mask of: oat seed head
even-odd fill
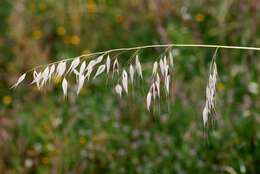
[[[218,76],[216,60],[216,56],[218,49],[232,49],[253,50],[260,51],[260,48],[252,47],[225,46],[219,45],[204,45],[182,44],[169,44],[165,45],[150,45],[138,47],[126,48],[122,48],[89,54],[63,60],[49,64],[45,66],[40,66],[28,71],[20,76],[15,84],[10,88],[15,88],[23,82],[28,74],[31,74],[33,78],[31,84],[35,84],[39,89],[42,88],[55,77],[62,78],[62,90],[65,97],[68,95],[68,82],[69,76],[73,76],[76,80],[76,93],[79,94],[85,83],[89,83],[90,79],[94,80],[106,75],[108,79],[111,73],[113,80],[121,81],[122,87],[118,82],[115,86],[115,91],[121,98],[123,90],[128,94],[129,93],[128,86],[128,81],[130,81],[132,85],[131,89],[135,90],[134,80],[138,75],[143,84],[145,82],[142,67],[140,60],[142,57],[138,54],[134,54],[136,60],[128,66],[126,66],[117,59],[119,58],[111,53],[117,52],[138,51],[142,49],[155,48],[166,48],[164,54],[162,54],[160,60],[155,60],[153,63],[153,67],[151,72],[152,76],[149,90],[146,97],[146,106],[148,111],[150,111],[152,106],[158,100],[160,100],[160,94],[164,91],[166,96],[170,96],[173,69],[176,63],[174,59],[176,55],[173,54],[172,47],[194,47],[217,48],[211,62],[210,66],[208,82],[206,88],[206,100],[202,115],[204,126],[208,125],[209,121],[215,117],[216,113],[215,104],[216,88],[217,78]],[[165,90],[159,89],[162,84]],[[118,75],[114,78],[115,73]],[[146,66],[143,67],[146,71]],[[122,64],[122,71],[120,68]],[[120,70],[122,74],[120,77]],[[66,67],[70,64],[70,66]],[[111,68],[112,72],[110,72]]]

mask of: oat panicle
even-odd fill
[[[131,62],[127,66],[123,64],[123,62],[119,61],[117,56],[113,56],[113,53],[118,52],[136,51],[149,48],[166,48],[159,60],[158,59],[153,62],[152,66],[150,87],[147,93],[145,102],[147,110],[151,111],[152,107],[157,101],[160,102],[160,97],[164,92],[166,98],[170,95],[174,66],[175,66],[174,55],[172,51],[172,47],[194,47],[217,48],[211,62],[208,81],[206,89],[206,101],[203,109],[202,116],[204,126],[207,126],[210,120],[214,118],[216,114],[215,103],[217,76],[218,76],[216,60],[216,56],[218,49],[229,49],[252,50],[260,51],[260,48],[252,47],[227,46],[219,45],[205,45],[183,44],[169,44],[165,45],[151,45],[128,48],[122,48],[93,53],[63,60],[46,65],[41,65],[30,70],[20,76],[17,81],[11,88],[15,88],[21,84],[26,78],[29,73],[34,78],[30,84],[35,84],[40,89],[53,79],[57,77],[63,79],[61,84],[63,93],[66,98],[68,94],[69,81],[68,83],[69,76],[73,76],[76,80],[76,93],[78,96],[85,83],[89,83],[90,80],[94,80],[103,76],[109,77],[110,73],[112,73],[112,79],[118,81],[114,88],[116,93],[121,97],[123,92],[127,94],[129,93],[128,82],[131,82],[131,89],[135,90],[135,80],[139,79],[143,82],[145,82],[142,64],[142,57],[138,54],[134,54],[135,60]]]

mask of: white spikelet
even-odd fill
[[[160,98],[160,82],[156,81],[155,84],[155,89],[158,97]]]
[[[167,75],[165,80],[165,84],[166,94],[169,95],[170,79],[170,77],[171,76]]]
[[[213,58],[210,69],[210,71],[208,83],[206,89],[206,102],[203,111],[202,115],[203,117],[203,123],[205,127],[209,119],[210,113],[212,113],[214,117],[216,115],[215,110],[215,96],[216,92],[217,74],[217,68],[216,63],[214,58]]]
[[[169,65],[167,63],[164,67],[164,74],[165,76],[169,75]]]
[[[203,110],[203,123],[205,127],[206,125],[208,120],[208,116],[209,112],[208,113],[208,108],[207,104],[206,104]]]
[[[79,74],[81,74],[82,75],[85,71],[86,66],[86,62],[85,61],[83,62],[82,63],[80,67]]]
[[[43,72],[42,75],[42,79],[41,86],[43,86],[47,81],[49,77],[49,67],[47,66]]]
[[[90,61],[86,69],[87,71],[87,75],[85,76],[89,79],[91,74],[93,70],[95,65],[100,64],[98,63],[102,62],[104,55],[102,55],[97,58],[98,59],[92,60]]]
[[[116,93],[121,97],[122,95],[122,89],[121,85],[117,84],[115,88]]]
[[[169,51],[169,60],[171,68],[175,67],[174,66],[173,55],[171,51]]]
[[[165,67],[168,63],[167,62],[167,57],[165,55],[163,61]]]
[[[134,79],[134,75],[135,73],[133,65],[131,64],[129,68],[130,79],[132,84],[133,84]]]
[[[141,78],[142,80],[143,78],[142,73],[142,69],[141,64],[139,60],[139,57],[140,56],[136,55],[136,59],[135,64],[137,73]]]
[[[42,73],[41,72],[39,73],[38,74],[36,70],[34,70],[33,75],[33,82],[32,80],[31,84],[36,83],[36,82],[38,79],[40,75],[38,75]]]
[[[61,77],[64,73],[66,69],[66,62],[60,62],[58,65],[56,70],[57,76]]]
[[[100,55],[95,61],[95,65],[101,62],[102,62],[104,55]]]
[[[39,73],[38,74],[36,70],[34,70],[33,74],[33,78],[36,79],[38,77]],[[32,83],[33,83],[33,82],[32,81]]]
[[[76,77],[76,81],[78,82],[79,77],[80,73],[75,69],[74,68],[73,73],[74,73]]]
[[[25,79],[26,75],[26,73],[23,74],[19,77],[17,81],[11,88],[15,88]]]
[[[166,69],[164,67],[164,63],[162,59],[161,58],[159,62],[160,70],[163,77],[165,73],[164,71]]]
[[[149,91],[147,95],[146,100],[147,110],[150,111],[150,108],[152,96],[151,92]]]
[[[88,78],[88,81],[90,77],[93,70],[93,68],[96,64],[96,60],[91,60],[88,65],[86,69],[87,71],[86,77]]]
[[[157,73],[158,65],[157,61],[155,61],[153,65],[153,70],[152,75],[155,75]]]
[[[156,83],[157,81],[160,85],[160,77],[158,73],[156,73]]]
[[[71,64],[68,70],[68,73],[73,71],[73,70],[77,68],[77,67],[80,63],[80,58],[79,57],[75,59],[74,59]]]
[[[41,72],[37,73],[37,71],[34,71],[33,76],[34,79],[33,80],[31,83],[32,84],[36,83],[38,88],[39,90],[40,88],[40,82],[42,77],[42,73]]]
[[[106,67],[107,75],[109,72],[111,64],[111,60],[109,55],[108,54],[106,61]]]
[[[155,83],[153,83],[150,88],[150,91],[153,97],[153,100],[155,100],[157,95]]]
[[[85,78],[85,76],[81,74],[80,73],[79,77],[77,89],[77,96],[79,94],[84,84]]]
[[[159,74],[157,72],[156,75],[156,83],[157,81],[160,86],[160,80],[161,82]]]
[[[119,64],[118,59],[115,59],[115,60],[113,64],[113,74],[115,72],[119,73]]]
[[[52,65],[50,68],[49,75],[48,79],[50,80],[51,79],[53,74],[54,74],[55,70],[55,65]]]
[[[87,72],[85,77],[89,80],[91,74],[93,70],[93,68],[89,69],[87,69]]]
[[[64,78],[62,82],[62,85],[63,93],[65,97],[67,96],[67,92],[68,84],[66,78]]]
[[[94,79],[98,76],[103,73],[106,67],[105,65],[103,65],[99,66],[99,67],[93,79]]]
[[[91,60],[88,65],[86,69],[87,69],[88,72],[90,70],[88,69],[93,69],[93,68],[96,64],[96,60]]]
[[[124,89],[127,94],[128,94],[128,76],[126,71],[124,70],[123,69],[122,76],[122,84]]]

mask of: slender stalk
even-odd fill
[[[105,51],[97,52],[88,54],[84,54],[77,57],[74,57],[58,61],[48,64],[44,65],[40,65],[33,68],[26,72],[27,73],[36,69],[44,66],[48,66],[54,64],[64,61],[68,61],[72,60],[76,58],[80,58],[85,57],[85,58],[93,56],[102,54],[106,54],[114,52],[123,51],[127,51],[143,49],[148,48],[153,48],[172,47],[192,47],[211,48],[215,48],[230,49],[247,50],[251,50],[260,51],[260,48],[258,47],[249,47],[235,46],[217,45],[212,45],[194,44],[165,44],[161,45],[157,44],[159,45],[148,45],[135,47],[121,48],[116,49],[112,49]]]

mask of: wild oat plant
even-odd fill
[[[89,54],[63,60],[46,65],[42,65],[34,68],[21,75],[17,81],[11,88],[16,88],[25,79],[28,73],[32,75],[33,78],[31,84],[35,84],[40,89],[41,89],[54,78],[62,78],[62,88],[64,96],[67,97],[68,93],[68,89],[70,85],[67,79],[72,75],[76,78],[76,88],[75,92],[78,96],[85,83],[94,80],[103,75],[110,77],[117,82],[114,86],[114,91],[121,97],[124,92],[127,96],[129,92],[128,88],[131,84],[133,89],[135,86],[135,82],[139,80],[143,80],[143,74],[142,65],[138,51],[148,48],[156,48],[161,47],[166,49],[159,59],[154,62],[151,74],[151,80],[149,89],[147,89],[146,102],[147,111],[151,111],[151,109],[156,102],[159,103],[161,95],[165,95],[166,100],[170,93],[170,87],[172,83],[174,68],[174,56],[172,47],[199,47],[216,48],[216,50],[210,65],[208,82],[206,88],[206,99],[204,108],[202,114],[203,126],[208,127],[209,123],[214,119],[216,115],[215,103],[217,76],[218,78],[216,59],[217,50],[221,48],[226,49],[260,50],[260,48],[250,47],[227,46],[215,45],[200,45],[178,44],[170,44],[168,45],[152,45],[128,48],[122,48]],[[136,51],[131,58],[131,62],[127,66],[123,66],[116,56],[112,56],[112,53],[120,53],[128,51]]]

